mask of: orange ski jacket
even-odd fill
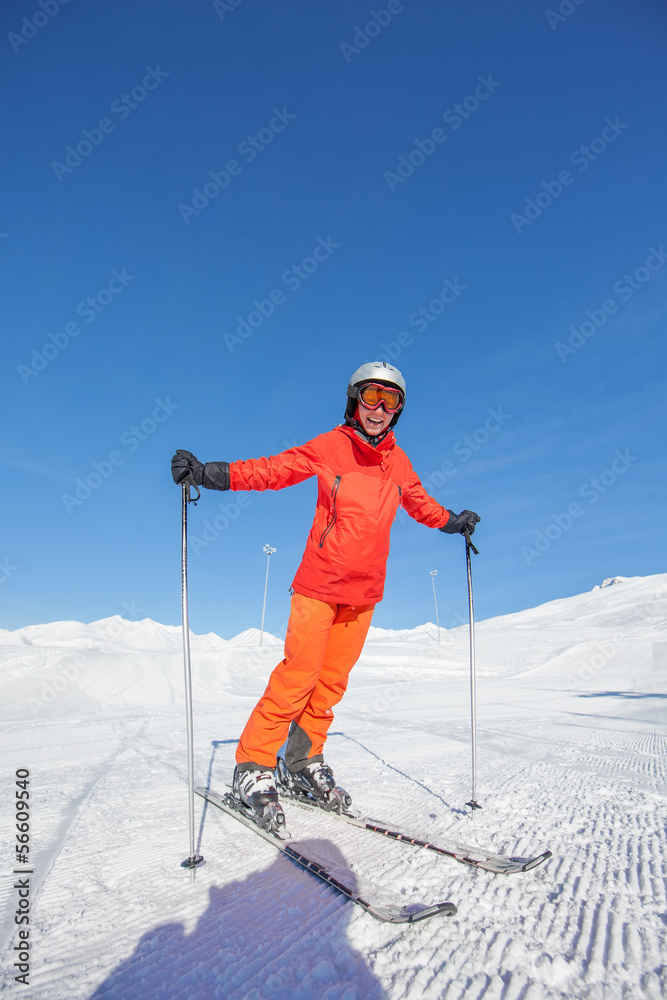
[[[375,447],[350,427],[341,425],[333,430],[275,456],[229,463],[229,488],[233,491],[279,489],[302,482],[315,475],[319,485],[316,512],[303,557],[292,584],[295,593],[326,602],[354,605],[373,604],[382,600],[390,540],[390,529],[400,504],[414,520],[433,528],[443,527],[449,519],[448,511],[427,494],[404,451],[398,446],[392,431]]]

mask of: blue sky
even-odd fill
[[[121,615],[180,622],[180,493],[171,480],[168,463],[175,448],[188,448],[204,461],[258,457],[307,440],[342,421],[348,375],[363,361],[386,356],[403,371],[409,390],[397,437],[432,493],[445,507],[480,511],[474,578],[477,616],[485,618],[587,590],[606,577],[665,571],[664,466],[665,329],[667,293],[665,7],[657,0],[451,2],[326,0],[39,2],[8,0],[0,11],[3,155],[0,248],[3,344],[1,627]],[[317,489],[309,482],[278,493],[206,493],[190,514],[190,613],[192,629],[228,637],[260,622],[267,543],[273,545],[266,627],[280,633],[289,614],[289,589],[311,522]],[[436,569],[441,624],[456,625],[467,613],[464,541],[425,528],[400,515],[394,528],[386,591],[374,624],[404,629],[434,618],[430,571]]]

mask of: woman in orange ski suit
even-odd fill
[[[382,433],[369,433],[365,407],[348,408],[346,424],[275,456],[228,463],[199,463],[190,453],[180,452],[182,469],[187,467],[196,485],[223,490],[278,490],[317,476],[318,494],[315,515],[302,559],[292,583],[292,600],[283,659],[272,673],[264,693],[243,730],[236,753],[237,769],[275,769],[277,753],[290,732],[284,762],[294,772],[323,759],[322,751],[333,716],[332,710],[346,691],[349,673],[360,655],[376,604],[382,599],[390,541],[390,530],[399,505],[417,522],[453,533],[473,528],[477,515],[465,510],[460,516],[446,509],[427,494],[390,428],[397,418],[385,419],[380,406],[375,409],[383,423]],[[388,379],[395,369],[378,373]],[[378,370],[390,367],[376,363]]]

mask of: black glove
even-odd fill
[[[438,529],[444,532],[452,534],[458,533],[465,534],[467,528],[469,535],[473,534],[477,523],[481,520],[480,516],[476,513],[469,510],[464,510],[458,515],[448,509],[449,517],[449,521],[442,527]]]
[[[209,489],[224,491],[229,490],[230,485],[229,462],[214,462],[203,464],[190,452],[185,450],[177,450],[171,461],[172,476],[176,484],[189,483]]]
[[[197,485],[202,485],[205,466],[190,452],[185,450],[177,450],[171,461],[171,469],[174,482],[178,485],[185,483]]]

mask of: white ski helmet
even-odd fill
[[[361,366],[351,375],[347,389],[348,398],[345,416],[348,423],[353,419],[356,408],[360,387],[370,382],[375,382],[400,389],[403,395],[404,403],[400,410],[394,414],[389,427],[394,427],[405,407],[406,389],[405,380],[398,369],[385,362],[374,361],[366,363]]]

